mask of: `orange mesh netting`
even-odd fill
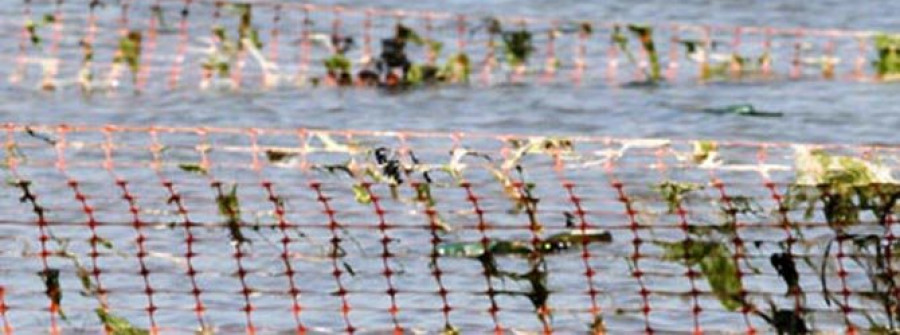
[[[448,332],[499,331],[612,333],[698,331],[729,332],[867,332],[895,325],[900,292],[896,284],[894,214],[900,190],[890,171],[899,165],[900,148],[579,137],[545,137],[452,133],[94,126],[31,126],[5,125],[2,174],[6,180],[0,201],[0,323],[5,334],[86,330],[170,332]]]
[[[897,41],[879,32],[704,25],[673,23],[650,25],[627,22],[594,22],[589,20],[495,16],[491,17],[459,13],[393,10],[284,3],[276,1],[196,1],[156,0],[139,2],[31,1],[17,2],[8,10],[21,16],[2,22],[7,34],[0,35],[1,55],[11,66],[0,68],[0,72],[12,85],[50,89],[75,86],[87,91],[115,89],[171,89],[187,87],[267,88],[374,84],[373,71],[384,84],[390,71],[408,83],[473,83],[486,85],[511,82],[564,83],[600,82],[615,85],[637,82],[666,82],[671,84],[731,80],[806,79],[877,81],[896,77]]]

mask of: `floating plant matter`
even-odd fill
[[[878,53],[878,59],[873,62],[879,76],[886,80],[894,80],[900,78],[900,35],[879,34],[875,36],[875,47]]]

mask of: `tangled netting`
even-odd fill
[[[188,332],[391,332],[468,333],[489,330],[551,333],[718,332],[891,332],[899,321],[900,289],[897,285],[895,215],[900,188],[891,171],[900,165],[900,147],[813,146],[792,144],[434,133],[211,128],[32,126],[9,124],[2,128],[4,189],[0,196],[0,315],[4,334],[105,329],[116,334]]]
[[[85,91],[171,89],[188,87],[215,88],[259,88],[333,86],[380,86],[401,87],[442,84],[553,83],[607,83],[611,85],[648,85],[735,80],[805,79],[875,81],[896,79],[900,73],[900,37],[876,32],[678,24],[645,25],[638,23],[496,16],[324,6],[266,1],[158,0],[150,1],[23,1],[11,6],[22,16],[2,21],[5,34],[0,34],[0,56],[12,65],[0,67],[0,74],[14,85],[52,90],[73,86]]]

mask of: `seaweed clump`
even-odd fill
[[[659,242],[664,250],[663,260],[683,262],[685,266],[690,267],[699,265],[711,288],[713,293],[727,310],[733,311],[747,304],[742,293],[743,288],[736,262],[727,247],[720,242],[686,240],[682,242]]]
[[[240,53],[250,49],[258,51],[264,47],[258,30],[252,23],[252,16],[253,8],[251,4],[232,4],[232,8],[239,18],[238,29],[236,39],[233,40],[229,38],[224,27],[220,25],[214,25],[211,30],[215,43],[206,60],[201,63],[202,70],[210,74],[214,74],[222,78],[229,76],[232,70],[232,66],[236,61]]]
[[[804,214],[807,219],[813,218],[818,203],[821,203],[821,212],[830,226],[840,232],[846,227],[860,223],[862,213],[869,211],[881,226],[886,225],[900,198],[900,185],[893,178],[889,169],[878,164],[854,157],[831,155],[821,150],[802,148],[797,148],[797,180],[790,186],[786,200],[786,208],[791,209],[805,208]]]
[[[887,80],[894,80],[900,78],[900,35],[879,34],[875,36],[875,47],[877,51],[878,59],[874,63],[876,71],[881,78]]]
[[[229,230],[232,242],[238,245],[251,242],[243,234],[241,230],[242,221],[239,200],[237,196],[237,184],[233,185],[228,193],[224,193],[221,188],[221,184],[217,183],[213,186],[217,189],[216,203],[217,202],[219,212],[226,220],[226,224]]]
[[[30,19],[26,21],[25,26],[25,30],[29,37],[30,42],[35,46],[39,47],[42,43],[42,39],[38,33],[38,29],[42,27],[56,22],[56,17],[50,14],[46,14],[38,21],[34,21]]]
[[[528,31],[524,29],[506,32],[502,34],[504,49],[507,61],[511,66],[516,67],[526,64],[534,49],[532,38],[532,34]]]
[[[616,46],[624,53],[631,64],[643,70],[645,75],[646,83],[653,84],[662,81],[661,68],[658,54],[653,37],[653,28],[649,26],[629,24],[625,28],[637,37],[641,47],[647,56],[650,67],[649,71],[641,66],[638,62],[637,57],[632,53],[628,47],[628,37],[622,33],[621,27],[617,25],[613,27],[613,31],[611,37],[611,42]]]
[[[113,60],[115,64],[125,63],[131,72],[133,82],[137,82],[138,78],[137,77],[140,67],[140,62],[142,47],[142,35],[140,31],[132,30],[128,32],[128,34],[120,39],[117,53]]]
[[[699,190],[704,188],[704,186],[696,183],[684,182],[665,181],[654,186],[654,189],[660,194],[667,205],[667,210],[669,214],[677,213],[686,195],[694,191]]]

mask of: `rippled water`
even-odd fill
[[[895,85],[817,82],[780,82],[754,85],[718,84],[641,89],[605,87],[529,86],[437,88],[395,93],[370,90],[348,90],[322,89],[248,93],[170,92],[132,97],[127,94],[110,97],[100,96],[84,99],[76,94],[58,94],[11,90],[5,91],[6,101],[0,108],[7,121],[33,123],[202,125],[211,126],[293,127],[462,131],[538,134],[584,134],[623,137],[648,137],[817,142],[824,143],[897,143],[900,117],[892,108],[900,102]],[[784,117],[760,118],[728,114],[724,115],[704,113],[703,109],[745,103],[753,104],[757,109],[782,112]]]

